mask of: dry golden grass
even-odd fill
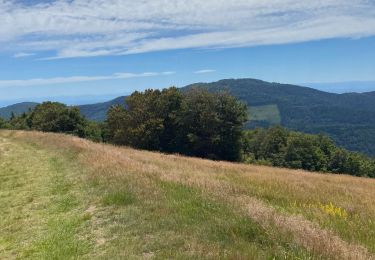
[[[295,216],[291,216],[284,214],[278,212],[256,199],[247,197],[243,197],[238,199],[240,207],[246,207],[249,216],[254,219],[267,229],[275,226],[281,230],[293,236],[296,242],[302,245],[315,253],[323,255],[333,259],[369,259],[371,256],[365,247],[349,243],[343,240],[332,232],[321,228],[314,223],[305,219],[301,215]]]
[[[145,200],[150,200],[163,196],[155,187],[155,180],[181,184],[203,191],[205,195],[217,201],[224,202],[229,205],[235,205],[234,210],[249,217],[266,229],[275,229],[280,233],[291,237],[293,242],[305,248],[316,256],[337,259],[374,259],[375,247],[375,201],[375,180],[343,175],[319,174],[302,171],[224,162],[217,162],[174,155],[167,155],[102,144],[97,144],[79,138],[55,134],[48,134],[33,132],[19,132],[6,132],[7,137],[17,140],[21,140],[54,150],[65,151],[74,151],[77,160],[90,170],[87,178],[98,180],[102,182],[113,181],[121,183],[122,180],[131,180],[131,188]],[[346,212],[348,216],[344,218],[329,214],[315,205],[330,204]],[[98,238],[98,245],[105,243],[105,238]],[[87,210],[95,212],[95,206]]]

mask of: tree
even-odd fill
[[[181,134],[183,125],[181,124],[182,118],[182,112],[185,106],[184,97],[180,91],[177,88],[173,87],[171,88],[165,89],[161,92],[160,99],[159,107],[160,111],[160,116],[163,120],[163,130],[159,138],[160,146],[160,150],[163,152],[176,153],[181,152],[181,148],[183,145],[184,138]]]
[[[284,166],[284,159],[287,148],[288,143],[289,133],[286,129],[279,126],[275,126],[270,128],[269,129],[264,136],[264,137],[260,146],[259,157],[264,160],[271,160],[274,166]]]
[[[108,141],[116,144],[123,145],[130,145],[130,141],[128,136],[126,132],[129,126],[129,120],[125,109],[121,106],[117,105],[110,108],[107,113],[107,118],[106,122],[107,128],[107,133]]]
[[[232,161],[239,161],[241,158],[241,152],[243,128],[244,123],[248,120],[248,110],[245,104],[240,102],[235,98],[227,93],[221,93],[217,95],[216,111],[217,111],[220,122],[219,128],[220,138],[220,142],[219,144],[220,148],[218,153],[221,160],[222,159]]]
[[[107,119],[109,136],[113,143],[128,145],[138,148],[166,152],[174,152],[201,157],[225,160],[239,160],[241,144],[242,126],[246,119],[246,106],[227,94],[214,94],[201,90],[192,90],[183,94],[174,87],[162,90],[147,90],[143,93],[136,92],[126,99],[126,109],[120,106],[113,107],[109,110]]]
[[[6,121],[2,118],[0,116],[0,129],[2,129],[6,128]]]
[[[200,89],[193,89],[185,93],[185,103],[181,121],[183,134],[186,140],[184,142],[184,152],[191,155],[208,158],[222,160],[236,161],[240,160],[241,152],[241,144],[242,128],[247,119],[247,106],[239,102],[233,97],[226,93],[213,93]]]
[[[313,171],[319,171],[327,169],[327,158],[325,154],[321,149],[319,145],[319,137],[315,136],[297,133],[293,133],[289,138],[286,152],[285,157],[285,166],[292,168],[298,168]]]
[[[68,107],[63,104],[55,102],[45,102],[35,107],[31,113],[29,117],[30,127],[35,130],[47,132],[61,132],[73,134],[77,135],[81,137],[85,137],[84,128],[85,130],[86,120],[80,113],[78,108],[74,107]]]
[[[92,122],[86,121],[84,125],[83,132],[83,136],[81,137],[84,137],[92,141],[97,142],[102,142],[103,140],[103,136],[102,125],[96,122]]]
[[[9,121],[8,122],[8,128],[15,130],[26,130],[30,129],[30,126],[28,121],[29,119],[29,115],[25,113],[22,113],[22,115],[18,116],[13,113],[12,114]]]
[[[10,121],[16,118],[16,116],[14,112],[12,110],[10,117]]]
[[[295,132],[276,126],[268,129],[258,129],[245,131],[243,138],[243,157],[245,162],[262,164],[314,171],[326,171],[341,174],[348,174],[358,176],[375,177],[375,160],[361,154],[347,151],[347,150],[337,147],[330,138],[322,135],[314,135]]]
[[[113,141],[118,144],[129,145],[141,149],[156,150],[168,152],[176,151],[177,143],[179,114],[181,110],[182,100],[182,94],[175,88],[169,88],[161,91],[157,90],[147,90],[143,93],[139,92],[135,92],[125,100],[126,109],[120,106],[116,106],[111,108],[108,113],[108,117],[107,121],[110,135]]]

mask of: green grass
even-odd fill
[[[153,180],[147,191],[141,190],[146,187],[133,187],[138,184],[134,179],[120,178],[105,180],[98,178],[89,180],[84,178],[85,173],[77,162],[71,159],[76,157],[70,153],[45,150],[38,145],[23,143],[10,138],[11,148],[1,162],[1,193],[0,201],[3,209],[0,213],[1,223],[0,258],[65,259],[90,258],[153,257],[157,259],[174,258],[192,259],[201,258],[271,258],[279,256],[305,256],[309,254],[301,247],[290,247],[287,238],[280,238],[277,243],[261,226],[250,219],[234,212],[230,207],[207,198],[200,191],[184,185],[157,180]],[[94,204],[95,217],[87,210]]]
[[[135,202],[135,198],[133,194],[130,191],[125,189],[123,189],[119,190],[111,191],[104,195],[103,200],[104,205],[107,206],[113,205],[118,206],[125,206],[133,204]]]
[[[250,219],[237,213],[230,207],[222,203],[209,199],[200,191],[185,185],[161,181],[156,181],[151,189],[157,188],[158,195],[129,193],[128,190],[117,191],[118,179],[115,183],[107,183],[102,189],[106,190],[103,199],[108,202],[104,204],[109,207],[102,213],[102,217],[108,220],[103,236],[105,241],[111,241],[100,248],[108,258],[125,257],[133,258],[142,257],[152,257],[156,259],[216,259],[221,258],[230,259],[235,258],[282,259],[286,256],[296,258],[306,258],[311,255],[303,248],[292,243],[286,236],[276,232],[270,236],[268,231]],[[113,191],[110,196],[108,198],[108,191]]]
[[[77,258],[87,253],[90,247],[90,240],[84,240],[79,237],[88,234],[85,230],[86,223],[82,213],[79,196],[74,195],[79,191],[81,185],[76,183],[71,179],[82,174],[76,165],[63,157],[57,158],[47,151],[39,149],[35,146],[13,142],[6,147],[8,152],[1,154],[0,169],[1,188],[0,193],[0,227],[1,231],[0,242],[0,258],[64,259],[70,259]]]
[[[366,197],[364,206],[351,202],[355,199],[361,200],[361,195],[350,192],[350,187],[339,185],[330,189],[329,184],[324,188],[319,185],[312,190],[299,190],[294,190],[291,184],[281,184],[277,181],[270,183],[259,182],[252,180],[245,180],[235,175],[231,180],[237,187],[241,187],[245,190],[247,195],[260,198],[281,212],[285,212],[296,215],[302,215],[307,219],[317,223],[321,226],[329,230],[333,230],[347,241],[354,242],[359,242],[366,246],[370,251],[375,253],[375,221],[373,221],[374,213],[372,209],[363,210],[368,202]],[[345,211],[347,215],[344,217],[337,214],[332,215],[320,206],[332,204],[336,207]],[[353,205],[348,205],[349,200]]]
[[[249,107],[250,121],[263,121],[267,122],[271,124],[280,124],[281,122],[281,118],[279,110],[277,105],[266,105],[262,106],[253,106]]]
[[[221,252],[215,258],[225,257],[230,259],[239,257],[244,258],[259,258],[282,259],[286,256],[296,258],[307,258],[310,254],[300,246],[290,247],[291,241],[285,236],[276,232],[272,234],[253,221],[249,218],[236,213],[235,209],[225,204],[208,199],[202,191],[184,185],[165,182],[161,184],[166,196],[167,204],[171,211],[170,217],[174,227],[180,232],[191,234],[191,236],[199,239],[202,244],[209,242],[221,248]],[[203,257],[201,254],[196,256]],[[277,235],[278,239],[274,239]]]
[[[329,238],[322,237],[305,244],[303,239],[308,238],[309,234],[294,234],[295,230],[276,220],[299,215],[332,231],[345,241],[367,247],[373,253],[373,209],[371,205],[373,188],[373,182],[352,177],[347,181],[345,176],[307,175],[293,171],[256,166],[241,165],[162,155],[154,153],[104,146],[69,137],[34,133],[0,132],[0,259],[141,259],[145,258],[160,259],[311,259],[336,258],[319,243],[329,243]],[[330,202],[350,213],[348,218],[342,219],[330,215],[318,208],[305,207],[308,203],[314,205]],[[246,212],[247,204],[242,202],[243,198],[255,198],[266,206],[249,207],[253,212]],[[258,210],[265,216],[256,216]],[[338,249],[338,259],[343,249]],[[274,211],[275,216],[266,212]],[[295,225],[305,225],[304,221]],[[356,195],[352,189],[362,196]]]

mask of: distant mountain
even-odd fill
[[[0,117],[5,119],[9,119],[11,117],[12,111],[15,115],[19,115],[25,112],[29,111],[29,109],[33,109],[39,103],[31,102],[21,102],[23,103],[19,103],[12,105],[6,107],[0,108]]]
[[[248,123],[248,127],[265,126],[271,125],[275,122],[274,118],[280,118],[280,124],[291,129],[311,133],[325,133],[332,137],[336,143],[350,150],[363,152],[371,155],[375,155],[375,92],[360,93],[333,94],[309,88],[286,84],[272,83],[251,79],[239,79],[237,80],[223,80],[212,83],[199,83],[187,86],[186,88],[198,87],[207,89],[210,91],[226,91],[246,103],[250,106],[250,114],[252,120]],[[251,115],[252,110],[256,112],[261,112],[261,116],[255,114]]]
[[[375,97],[375,91],[371,91],[373,92],[370,92],[362,93],[369,96]]]
[[[340,82],[318,83],[304,83],[300,85],[309,87],[323,91],[335,93],[346,93],[351,92],[362,93],[371,91],[375,91],[375,81],[354,81],[350,82]]]
[[[250,121],[245,125],[249,128],[264,127],[276,124],[280,124],[290,129],[310,133],[323,133],[328,135],[339,145],[353,151],[358,151],[375,156],[375,92],[337,94],[325,92],[310,88],[287,84],[272,83],[254,79],[229,79],[211,83],[197,83],[181,88],[182,92],[195,87],[204,88],[213,92],[225,91],[238,98],[249,106]],[[111,106],[119,104],[124,105],[125,95],[107,102],[88,105],[79,106],[82,113],[89,119],[97,121],[105,120],[107,111]],[[17,104],[14,108],[21,113],[28,110],[28,106]],[[9,116],[13,106],[9,107],[0,109],[0,116],[5,112]]]
[[[126,96],[122,96],[114,99],[107,102],[85,105],[78,106],[82,114],[88,118],[88,119],[96,121],[101,121],[105,120],[108,109],[112,106],[117,105],[124,105],[125,97]]]
[[[41,103],[47,100],[53,102],[58,102],[69,105],[74,105],[74,106],[105,102],[120,96],[115,94],[104,94],[102,95],[88,95],[68,96],[70,95],[62,96],[49,96],[31,97],[25,100],[25,98],[11,99],[1,99],[5,97],[0,97],[0,104],[0,108],[7,106],[24,102]],[[120,93],[124,95],[126,93]],[[129,92],[125,95],[130,94]]]
[[[101,121],[105,120],[107,111],[111,106],[120,104],[124,105],[125,95],[106,102],[83,105],[77,106],[80,110],[82,114],[91,120],[97,121]],[[10,118],[12,112],[19,115],[32,109],[40,103],[32,102],[22,102],[24,103],[19,103],[12,105],[6,107],[0,108],[0,117],[6,119]]]

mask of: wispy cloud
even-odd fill
[[[200,70],[193,72],[196,74],[203,74],[216,72],[216,70],[208,69],[202,69],[204,70]]]
[[[34,53],[30,53],[21,52],[14,54],[14,56],[12,57],[17,58],[21,58],[33,56],[36,54]]]
[[[0,80],[0,88],[9,87],[20,87],[42,85],[50,85],[68,83],[88,82],[92,81],[111,80],[121,79],[138,78],[146,77],[165,76],[171,75],[176,73],[168,71],[169,72],[155,72],[133,73],[115,73],[111,75],[103,76],[78,76],[66,77],[44,78],[40,78],[20,80]]]
[[[355,38],[375,35],[375,2],[368,0],[336,0],[314,1],[286,0],[191,0],[187,2],[178,0],[146,0],[142,1],[124,0],[66,0],[46,2],[39,4],[22,4],[27,1],[14,1],[0,0],[0,51],[12,51],[23,53],[55,52],[54,56],[45,58],[50,59],[118,55],[187,48],[222,48],[289,43],[343,37]]]

